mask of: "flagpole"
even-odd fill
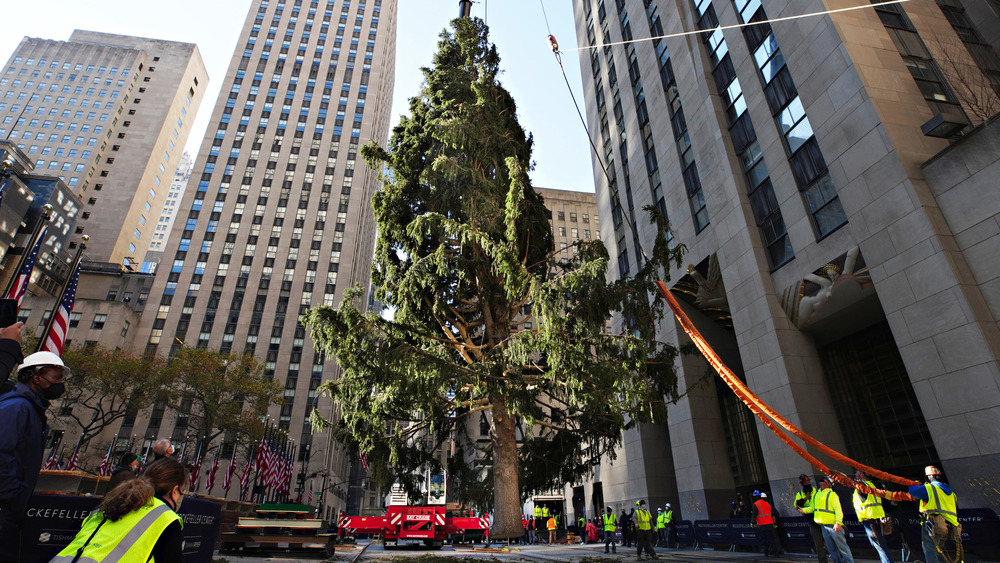
[[[270,431],[270,419],[269,416],[265,423],[265,429],[261,441],[258,445],[255,459],[256,465],[253,483],[254,487],[251,493],[251,500],[260,497],[262,501],[266,499],[263,495],[261,477],[262,479],[262,465],[261,460],[266,461],[266,455],[261,449],[269,449],[268,442],[268,435]]]
[[[54,208],[51,204],[46,204],[43,208],[43,210],[39,219],[34,226],[32,232],[29,242],[24,248],[24,250],[18,260],[11,276],[5,285],[2,296],[7,296],[13,287],[31,252],[37,242],[38,237],[43,225],[51,219],[51,214]]]
[[[57,317],[56,312],[61,306],[67,290],[82,259],[82,254],[90,237],[83,234],[81,243],[78,249],[66,278],[58,294],[55,305],[50,314],[37,345],[36,352],[42,351],[46,343],[53,325]]]

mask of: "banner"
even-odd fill
[[[21,562],[48,561],[72,541],[85,519],[100,501],[102,497],[66,495],[33,495],[30,500],[21,533]],[[179,511],[184,523],[183,528],[184,543],[183,552],[183,563],[211,563],[219,534],[221,506],[216,502],[186,496]],[[0,561],[7,561],[1,556]]]

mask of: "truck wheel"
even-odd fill
[[[424,539],[423,542],[426,547],[436,550],[441,549],[443,542],[439,540]]]

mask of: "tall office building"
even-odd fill
[[[878,6],[833,0],[573,0],[581,54],[588,117],[600,154],[594,165],[603,238],[616,258],[612,275],[627,276],[641,263],[638,245],[651,246],[653,234],[641,208],[654,204],[669,215],[675,242],[686,244],[688,268],[672,272],[671,289],[710,343],[758,395],[809,434],[862,462],[907,477],[921,476],[924,465],[941,464],[965,508],[996,506],[992,477],[1000,472],[1000,328],[995,254],[998,243],[995,174],[995,145],[997,122],[981,123],[1000,108],[1000,64],[997,57],[997,3],[980,0],[919,0]],[[797,477],[811,468],[751,415],[726,387],[716,383],[694,387],[708,368],[700,356],[679,359],[680,391],[691,391],[670,409],[668,421],[629,432],[616,462],[603,462],[590,482],[574,484],[572,508],[577,513],[646,497],[654,507],[671,501],[685,519],[725,518],[736,491],[768,490],[782,514],[792,514]],[[663,338],[682,343],[688,340],[670,319],[662,324]]]
[[[167,237],[175,222],[179,205],[188,185],[193,168],[193,159],[189,153],[184,152],[181,157],[167,190],[166,198],[155,224],[153,236],[142,262],[141,270],[145,273],[154,273],[160,261]]]
[[[251,4],[196,164],[164,252],[140,330],[147,335],[146,351],[165,355],[183,345],[255,354],[284,388],[285,405],[269,414],[299,445],[296,474],[307,449],[311,454],[305,468],[316,488],[341,490],[348,480],[349,457],[325,433],[314,437],[307,417],[314,406],[332,418],[335,408],[326,400],[315,397],[319,383],[337,377],[337,367],[317,352],[297,318],[312,306],[338,304],[344,291],[356,284],[368,287],[375,232],[370,200],[379,182],[358,155],[363,143],[387,141],[394,76],[396,5],[395,0],[256,0]],[[134,431],[149,436],[184,436],[171,419],[136,420]],[[327,495],[324,505],[329,513],[345,506],[346,496]]]
[[[153,237],[157,217],[167,200],[167,188],[179,160],[207,84],[207,75],[198,48],[193,44],[76,30],[67,42],[24,37],[0,76],[0,135],[12,141],[34,161],[34,173],[58,176],[85,203],[78,228],[90,235],[88,258],[137,267]]]

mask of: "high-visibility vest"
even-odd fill
[[[673,512],[672,510],[668,510],[665,514],[666,518],[665,519],[667,525],[671,525],[673,521]]]
[[[549,516],[549,512],[548,508],[543,506],[541,510],[542,510],[542,517],[547,517]]]
[[[814,511],[814,521],[819,524],[824,525],[829,525],[842,524],[843,515],[839,497],[832,489],[823,489],[815,496]]]
[[[603,519],[604,527],[605,531],[609,531],[613,532],[616,528],[616,518],[613,513],[609,514],[603,514]]]
[[[535,518],[541,518],[542,516],[542,509],[540,506],[536,506],[534,510],[534,514]]]
[[[636,511],[636,528],[639,530],[651,530],[651,514],[645,509],[641,508]]]
[[[80,561],[88,563],[99,563],[103,561],[145,561],[149,560],[156,542],[167,527],[174,522],[181,522],[181,517],[162,501],[155,498],[144,506],[125,515],[117,521],[105,520],[102,512],[93,513],[84,522],[81,529],[68,546],[52,559],[51,563],[70,563],[77,557],[77,553],[83,546],[83,552]]]
[[[885,512],[880,498],[872,494],[866,495],[863,500],[860,491],[855,489],[853,496],[853,504],[858,517],[860,521],[885,518]],[[874,489],[875,487],[871,481],[864,481],[863,483],[870,488]]]
[[[554,517],[550,517],[547,522],[547,529],[551,531],[556,529],[556,521]]]
[[[919,509],[921,513],[942,515],[946,521],[954,526],[958,527],[957,512],[957,506],[956,495],[953,493],[949,494],[944,492],[939,486],[929,483],[924,485],[928,495],[928,501],[921,500]]]
[[[582,528],[586,526],[586,518],[582,516],[578,519],[578,526]]]
[[[656,521],[656,529],[663,529],[666,527],[665,514],[659,511]]]
[[[757,510],[756,525],[761,526],[775,524],[770,503],[762,499],[758,499],[754,504]]]
[[[803,491],[800,490],[796,495],[795,500],[795,504],[798,508],[798,502],[801,498],[806,500],[801,507],[803,514],[810,514],[813,512],[814,502],[819,490],[814,487],[808,495]]]

